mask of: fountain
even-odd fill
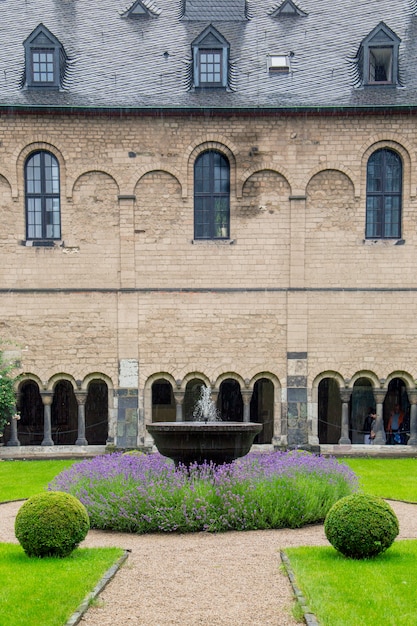
[[[244,456],[249,452],[256,434],[262,430],[262,424],[250,422],[239,422],[223,421],[211,398],[211,387],[202,386],[200,395],[193,412],[194,421],[174,422],[163,422],[148,424],[146,428],[153,438],[158,451],[163,455],[173,459],[176,465],[180,463],[187,465],[195,462],[200,464],[205,461],[217,464],[229,463],[235,459]]]

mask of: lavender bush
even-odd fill
[[[351,469],[337,461],[299,451],[250,454],[229,464],[218,466],[207,464],[175,468],[172,462],[158,454],[137,456],[117,454],[107,455],[83,461],[60,473],[48,487],[52,490],[65,491],[74,495],[85,505],[89,514],[91,527],[102,529],[136,533],[214,531],[278,528],[297,528],[309,523],[322,521],[333,504],[342,497],[357,490],[357,479]]]

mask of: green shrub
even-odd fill
[[[39,557],[52,556],[64,557],[70,554],[86,536],[90,526],[88,514],[84,506],[78,499],[71,495],[63,492],[46,492],[35,495],[25,502],[18,512],[15,522],[15,533],[17,538],[27,555]]]
[[[326,537],[336,550],[348,557],[358,559],[373,557],[383,552],[390,547],[399,531],[398,519],[390,506],[382,499],[374,496],[363,494],[354,494],[345,497],[336,502],[329,511],[326,517],[324,526]]]

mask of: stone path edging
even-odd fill
[[[280,557],[290,582],[296,599],[302,611],[304,617],[305,623],[309,626],[319,626],[319,623],[316,617],[309,608],[306,601],[305,597],[297,585],[294,573],[292,569],[290,561],[288,557],[284,551],[280,551]]]
[[[124,554],[120,557],[116,563],[108,569],[94,588],[92,592],[89,593],[73,614],[67,621],[64,626],[76,626],[80,621],[89,608],[92,600],[96,599],[114,577],[120,568],[126,561],[131,550],[125,550]]]

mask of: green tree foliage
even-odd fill
[[[12,374],[14,368],[14,364],[7,364],[4,359],[3,352],[0,351],[0,437],[2,436],[6,426],[16,413],[16,398],[14,390],[15,378]]]

